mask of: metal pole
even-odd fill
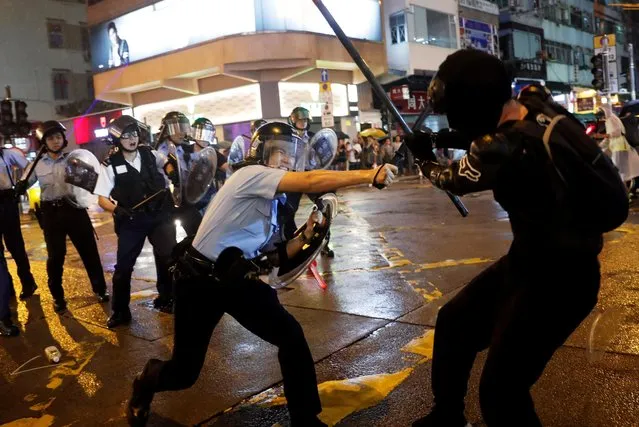
[[[629,43],[628,47],[630,63],[630,78],[629,76],[630,81],[631,99],[636,101],[636,89],[635,85],[636,83],[634,55],[634,50],[633,43]]]
[[[313,0],[313,1],[335,33],[338,38],[353,60],[369,82],[374,92],[385,105],[402,128],[407,135],[412,135],[414,132],[408,125],[388,96],[376,78],[351,41],[345,34],[321,0]],[[447,191],[446,193],[462,216],[465,217],[469,214],[467,209],[459,197]]]
[[[6,85],[5,88],[5,97],[7,100],[11,99],[11,89],[9,85]]]

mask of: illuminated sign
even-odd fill
[[[123,111],[118,110],[106,113],[102,113],[80,117],[73,119],[73,134],[76,144],[80,145],[91,142],[96,139],[102,138],[108,136],[108,129],[106,128],[111,121],[121,116]]]
[[[321,117],[325,103],[320,92],[320,84],[314,83],[279,82],[280,106],[281,117],[287,117],[295,107],[302,106],[309,109],[312,117]],[[333,111],[333,116],[340,117],[349,115],[349,102],[347,92],[347,85],[332,83],[331,88]]]
[[[163,0],[90,28],[92,67],[94,71],[104,71],[200,43],[231,35],[270,31],[302,31],[335,35],[312,1],[270,0]],[[380,7],[378,0],[324,0],[326,5],[351,38],[382,41]]]

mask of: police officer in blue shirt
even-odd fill
[[[19,330],[17,326],[13,324],[11,317],[10,304],[10,291],[11,281],[6,262],[6,261],[3,257],[0,261],[0,336],[15,336],[19,334]]]
[[[110,138],[117,146],[118,150],[105,161],[94,193],[99,196],[99,205],[105,210],[113,213],[115,230],[118,237],[117,260],[113,277],[113,289],[112,314],[107,323],[108,328],[130,323],[131,313],[129,308],[131,287],[131,278],[135,264],[147,238],[153,247],[156,263],[158,296],[154,301],[155,308],[171,314],[173,304],[170,278],[168,271],[171,251],[176,243],[176,233],[174,224],[170,219],[172,205],[166,183],[165,174],[170,175],[174,172],[167,164],[166,157],[147,146],[139,146],[139,135],[140,123],[131,116],[121,116],[110,124],[108,129]]]
[[[40,184],[41,194],[42,226],[48,254],[47,263],[48,285],[54,301],[54,310],[59,313],[67,309],[62,280],[64,263],[66,253],[66,236],[70,238],[82,260],[89,277],[93,291],[100,303],[109,301],[104,275],[94,234],[94,230],[87,211],[71,204],[67,199],[71,194],[71,186],[65,182],[65,163],[66,154],[62,151],[68,144],[65,134],[66,128],[58,121],[46,121],[37,128],[36,135],[47,151],[35,165],[30,164],[24,172],[25,177],[29,175],[29,171],[34,167],[34,171],[30,176],[28,181],[22,180],[16,184],[16,193],[21,194],[37,180]]]
[[[144,426],[148,418],[154,393],[169,390],[180,390],[192,386],[198,378],[206,356],[212,332],[224,313],[228,313],[251,332],[279,348],[279,359],[292,427],[325,426],[317,417],[321,410],[313,359],[301,327],[296,320],[279,302],[276,291],[259,279],[256,265],[250,260],[259,256],[267,246],[275,245],[278,249],[270,255],[274,264],[282,264],[297,254],[313,239],[315,224],[323,225],[315,212],[309,218],[305,232],[290,240],[285,240],[277,220],[277,211],[282,204],[284,193],[292,192],[307,193],[325,192],[352,185],[374,183],[381,188],[392,183],[396,167],[384,164],[375,170],[357,171],[305,171],[307,146],[289,124],[273,122],[260,127],[254,135],[245,166],[234,165],[235,171],[208,206],[201,225],[193,240],[186,239],[176,247],[175,288],[175,338],[172,358],[168,361],[151,359],[133,385],[133,394],[126,411],[130,425]]]
[[[20,218],[19,209],[14,188],[14,181],[12,168],[24,169],[29,162],[19,149],[7,149],[0,147],[0,261],[4,259],[4,250],[3,241],[16,264],[22,288],[20,299],[29,298],[35,291],[37,287],[31,271],[20,226]],[[9,281],[10,291],[14,292],[11,276],[9,274]]]
[[[192,157],[194,150],[192,143],[190,122],[184,114],[174,111],[166,114],[162,121],[162,128],[160,132],[159,143],[157,151],[163,154],[172,162],[179,162],[182,175],[178,178],[185,183],[188,177],[192,162]],[[189,204],[183,200],[179,207],[175,208],[173,218],[179,220],[187,235],[194,235],[200,224],[202,217],[197,208]],[[176,147],[177,159],[169,154],[168,141],[172,142]]]

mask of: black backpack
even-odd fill
[[[558,210],[566,215],[563,219],[589,232],[602,233],[613,230],[622,224],[627,218],[629,210],[627,190],[617,170],[611,161],[602,151],[593,139],[586,135],[584,128],[573,115],[549,102],[545,102],[534,97],[519,100],[529,111],[536,120],[520,120],[514,126],[524,133],[544,142],[533,147],[526,147],[537,151],[545,151],[546,166],[550,175],[556,198]]]
[[[634,114],[630,113],[630,114],[620,118],[624,126],[624,134],[629,144],[634,147],[639,147],[639,124],[637,119]]]

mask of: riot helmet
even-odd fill
[[[211,144],[215,145],[217,144],[216,135],[216,130],[214,125],[209,119],[205,118],[198,118],[193,122],[192,127],[192,137],[195,141],[201,148],[205,148]]]
[[[259,119],[254,121],[253,121],[251,125],[251,136],[258,128],[267,123],[267,121],[263,119]]]
[[[183,113],[175,111],[171,111],[165,115],[162,121],[158,143],[167,138],[171,138],[174,143],[184,143],[191,132],[191,126],[188,118]]]
[[[310,129],[312,118],[309,110],[303,107],[295,107],[292,111],[288,118],[288,122],[297,132],[301,137]]]
[[[55,154],[59,153],[66,147],[68,143],[65,132],[66,132],[66,128],[59,122],[54,120],[46,121],[39,125],[36,130],[36,136],[40,142],[42,144],[46,147],[47,151],[51,152]],[[49,142],[53,145],[53,149],[47,142],[47,138],[55,135],[58,132],[62,137],[62,143],[60,144],[56,142]]]
[[[481,51],[472,49],[464,49],[449,55],[440,66],[436,76],[432,79],[428,91],[429,102],[435,113],[446,115],[451,128],[464,134],[470,141],[496,130],[505,103],[512,98],[511,77],[506,67],[497,57]]]
[[[308,150],[308,146],[301,138],[298,134],[295,128],[285,123],[277,122],[272,122],[261,126],[253,135],[247,162],[257,163],[270,167],[288,170],[289,171],[304,171],[306,165]]]
[[[109,137],[110,141],[119,148],[125,151],[130,152],[136,151],[138,147],[141,123],[131,116],[123,115],[111,122],[108,127]]]

